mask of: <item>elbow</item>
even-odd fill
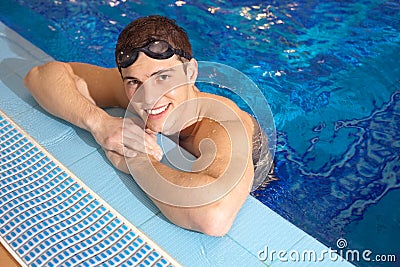
[[[35,81],[38,80],[39,72],[39,66],[35,66],[28,72],[24,78],[24,84],[27,89],[32,92],[32,91],[34,88]]]
[[[210,236],[218,237],[222,237],[226,235],[229,232],[230,228],[231,227],[221,226],[212,226],[210,227],[208,226],[204,228],[202,232],[203,233]]]
[[[33,67],[26,75],[24,78],[24,85],[31,93],[35,95],[40,89],[47,81],[57,79],[57,77],[60,77],[60,73],[62,73],[69,69],[67,63],[52,61],[54,62],[49,62],[42,65]]]
[[[228,233],[232,226],[234,219],[234,215],[227,213],[227,212],[220,209],[215,209],[208,213],[208,215],[204,217],[197,223],[199,231],[205,234],[210,236],[221,237],[225,236]]]

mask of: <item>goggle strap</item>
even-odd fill
[[[182,50],[178,49],[174,49],[174,53],[179,56],[183,57],[189,60],[193,59],[192,58],[189,54]]]

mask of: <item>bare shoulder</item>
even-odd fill
[[[253,123],[249,114],[242,110],[230,99],[217,95],[205,93],[200,93],[199,97],[209,98],[217,101],[224,106],[214,103],[206,105],[207,111],[207,115],[212,115],[203,117],[198,123],[193,132],[193,136],[188,145],[189,151],[199,158],[198,164],[201,165],[211,157],[213,160],[209,166],[205,171],[206,174],[215,178],[220,177],[232,160],[238,161],[239,163],[246,162],[252,167],[252,161],[248,160],[251,156],[253,127]],[[206,140],[210,140],[213,142],[202,142]],[[232,116],[232,111],[236,114]],[[230,110],[228,113],[226,107]]]
[[[230,99],[227,98],[219,95],[202,92],[200,92],[199,97],[205,97],[209,98],[214,99],[226,105],[230,108],[237,114],[241,121],[245,126],[249,133],[252,133],[254,127],[253,122],[249,114],[246,112],[240,109],[235,102]],[[214,111],[218,113],[218,110]]]
[[[219,95],[203,92],[199,92],[199,97],[202,97],[214,99],[220,101],[225,104],[229,105],[230,107],[235,109],[235,110],[240,108],[234,102],[228,98]]]

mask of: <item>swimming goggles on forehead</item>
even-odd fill
[[[165,41],[158,40],[154,40],[139,48],[134,49],[129,51],[121,51],[117,57],[117,61],[118,69],[121,70],[121,68],[126,68],[133,64],[138,58],[139,52],[143,52],[148,56],[154,59],[167,59],[171,57],[175,54],[179,56],[183,57],[189,60],[192,58],[190,55],[182,50],[173,48],[170,44]]]

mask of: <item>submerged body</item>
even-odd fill
[[[252,118],[253,124],[252,149],[252,157],[254,168],[254,179],[252,191],[256,190],[260,186],[264,186],[268,184],[268,183],[277,179],[274,175],[274,161],[268,146],[268,138],[266,134],[254,117],[248,115]]]

